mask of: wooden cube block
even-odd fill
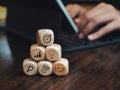
[[[69,61],[67,59],[63,58],[60,58],[62,59],[53,63],[53,70],[54,74],[56,74],[58,76],[63,76],[68,74],[69,72]]]
[[[61,50],[61,46],[58,44],[54,44],[50,46],[47,46],[45,51],[46,59],[50,61],[56,61],[61,59],[62,54]]]
[[[37,42],[39,45],[46,46],[52,45],[54,42],[54,34],[52,30],[50,29],[41,29],[37,31]]]
[[[47,76],[51,74],[52,74],[53,70],[52,72],[52,63],[48,61],[40,61],[38,64],[38,71],[40,75]]]
[[[45,58],[45,48],[41,46],[38,45],[38,44],[35,44],[31,45],[30,51],[30,55],[33,60],[38,61],[46,59]]]
[[[27,59],[24,59],[23,64],[23,70],[25,74],[31,76],[37,74],[37,62],[34,61],[29,58],[25,58]]]

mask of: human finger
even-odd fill
[[[102,24],[105,23],[109,22],[119,17],[118,14],[117,14],[113,12],[108,12],[110,13],[105,13],[105,14],[94,17],[93,17],[83,29],[81,32],[83,34],[82,37],[80,33],[79,37],[82,38],[86,36],[91,32],[93,31],[96,26],[97,28],[97,26]]]
[[[110,23],[96,32],[94,33],[89,35],[88,38],[90,41],[96,40],[97,39],[111,32],[120,28],[119,24],[117,23],[119,22],[114,21]]]

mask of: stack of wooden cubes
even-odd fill
[[[23,64],[23,70],[25,74],[30,76],[35,75],[38,73],[43,76],[47,76],[52,74],[53,73],[58,76],[63,76],[68,74],[69,72],[69,62],[66,58],[62,58],[62,49],[60,45],[58,44],[54,44],[54,34],[52,30],[50,29],[41,29],[37,31],[37,44],[32,44],[30,50],[30,58],[28,58],[24,59]]]

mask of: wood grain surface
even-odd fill
[[[0,90],[120,90],[120,44],[114,44],[92,49],[65,54],[65,52],[62,57],[66,58],[69,60],[70,64],[70,71],[68,75],[61,77],[54,75],[46,76],[48,77],[40,76],[39,74],[31,77],[27,76],[23,73],[22,68],[23,59],[24,59],[30,56],[29,54],[30,45],[34,42],[30,42],[15,36],[15,35],[9,33],[6,38],[6,34],[2,33],[1,35],[0,33]]]

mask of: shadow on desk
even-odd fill
[[[31,42],[17,36],[13,34],[6,32],[8,33],[4,34],[7,38],[5,38],[3,39],[9,43],[7,44],[8,43],[3,44],[6,45],[5,47],[10,47],[10,49],[6,52],[10,51],[10,53],[8,54],[2,54],[0,56],[0,89],[3,90],[120,90],[120,44],[107,45],[107,46],[91,49],[83,51],[81,51],[65,54],[63,53],[62,57],[64,57],[68,59],[70,63],[70,73],[66,76],[62,77],[58,77],[54,75],[49,76],[45,77],[39,76],[41,75],[37,75],[30,77],[25,75],[22,70],[22,63],[24,58],[29,57],[29,49],[31,44],[35,43],[36,42]],[[3,42],[0,41],[0,46]],[[0,48],[0,52],[2,53],[1,49]],[[1,48],[5,48],[4,47],[0,47]],[[0,40],[4,40],[2,39],[0,39]]]

